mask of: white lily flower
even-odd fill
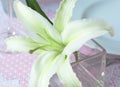
[[[52,26],[48,20],[38,13],[30,8],[26,6],[18,0],[14,1],[14,6],[15,12],[17,16],[26,27],[30,36],[29,38],[23,37],[13,37],[9,38],[6,40],[7,46],[8,49],[13,51],[28,52],[33,53],[38,55],[38,59],[35,62],[32,68],[30,76],[30,80],[29,83],[30,87],[48,87],[50,78],[56,73],[57,73],[59,78],[65,87],[82,87],[81,83],[78,79],[73,71],[69,61],[69,58],[72,53],[76,51],[87,41],[91,39],[102,35],[106,33],[106,32],[110,32],[112,35],[112,28],[105,23],[106,22],[95,20],[89,19],[73,21],[72,23],[70,20],[72,15],[72,11],[77,0],[63,0],[61,3]]]

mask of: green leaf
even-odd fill
[[[60,68],[57,72],[57,74],[61,82],[63,83],[64,87],[82,87],[81,83],[76,76],[72,69],[69,59],[69,58],[70,57],[66,58],[65,62],[62,64]]]
[[[38,43],[33,41],[32,39],[24,37],[11,37],[6,40],[7,49],[12,51],[25,52],[29,52],[31,50],[40,46],[40,44],[38,44]]]
[[[61,3],[59,8],[55,17],[54,24],[55,30],[56,28],[58,32],[59,31],[61,33],[69,22],[71,18],[73,9],[77,0],[63,0]]]
[[[61,42],[61,39],[60,35],[53,27],[48,21],[49,20],[47,20],[41,15],[37,13],[37,12],[26,6],[22,3],[20,2],[22,1],[16,0],[14,4],[14,9],[17,16],[26,27],[29,33],[31,33],[32,36],[30,37],[34,37],[34,33],[35,34],[42,40],[39,41],[43,41],[44,44],[44,41],[52,41]]]
[[[91,39],[95,38],[99,36],[101,36],[106,33],[109,32],[112,36],[113,32],[112,27],[105,23],[106,22],[95,20],[86,20],[88,19],[85,20],[75,21],[68,24],[64,31],[62,33],[62,39],[64,43],[65,45],[66,43],[66,46],[64,50],[63,49],[63,53],[70,55],[72,53],[76,51],[87,41]]]
[[[39,13],[44,17],[52,24],[53,24],[43,11],[40,6],[36,0],[26,0],[27,5],[38,12]]]

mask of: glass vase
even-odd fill
[[[89,42],[87,43],[79,50],[78,55],[78,60],[75,61],[71,63],[73,69],[76,74],[77,78],[78,77],[82,84],[82,87],[109,87],[105,85],[105,80],[104,82],[105,76],[106,60],[106,53],[105,49],[96,42],[97,41],[91,40],[91,41],[87,41]],[[59,80],[57,76],[58,75],[54,75],[51,80],[50,86],[48,87],[64,87],[60,81]],[[65,72],[68,73],[70,72]],[[72,57],[71,59],[73,59]]]
[[[24,28],[20,22],[16,17],[14,12],[13,5],[14,0],[0,0],[0,14],[1,12],[0,17],[0,53],[6,53],[7,51],[5,41],[7,38],[14,36],[24,36],[28,35],[24,32]],[[10,51],[9,53],[11,53]]]

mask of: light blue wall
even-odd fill
[[[74,9],[73,16],[72,18],[75,19],[81,18],[84,12],[87,8],[88,7],[97,2],[102,1],[100,0],[78,0],[76,4]]]
[[[120,55],[120,0],[78,0],[78,1],[75,8],[74,12],[73,19],[88,18],[101,19],[105,21],[110,25],[113,27],[115,35],[113,36],[115,37],[109,37],[111,36],[107,34],[103,36],[96,39],[99,43],[103,45],[104,49],[105,47],[109,53],[113,53],[118,54]]]

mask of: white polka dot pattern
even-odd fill
[[[2,56],[0,58],[0,74],[4,76],[8,81],[11,80],[17,79],[19,82],[20,87],[28,87],[28,79],[31,68],[31,67],[33,63],[36,58],[34,55],[21,53],[19,54],[1,54]],[[0,86],[0,87],[4,87],[2,86],[1,85],[2,84],[4,83],[2,82],[1,81],[1,80],[5,81],[4,80],[3,78],[0,78],[0,83],[1,83]],[[13,86],[16,87],[18,86]],[[9,87],[8,85],[7,87]]]

